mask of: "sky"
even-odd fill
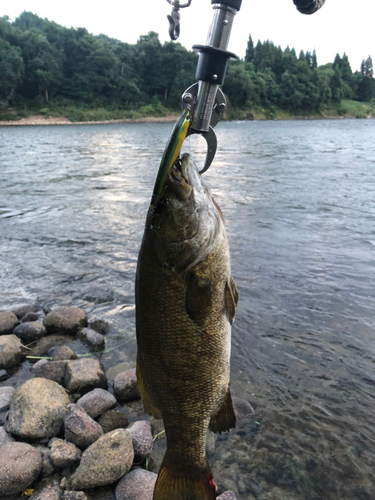
[[[321,10],[310,16],[304,16],[297,11],[292,0],[243,0],[241,9],[235,17],[230,42],[228,49],[243,59],[248,39],[250,33],[254,42],[269,40],[283,49],[287,46],[295,48],[297,53],[316,50],[319,66],[333,61],[336,54],[347,53],[353,71],[359,70],[362,59],[371,56],[375,65],[375,34],[374,30],[375,8],[375,0],[327,0]],[[8,15],[12,21],[25,10],[29,11],[67,27],[84,27],[92,34],[104,34],[128,43],[136,43],[139,37],[151,31],[157,31],[162,42],[169,40],[167,15],[171,12],[172,6],[165,0],[108,0],[96,2],[85,0],[65,0],[61,1],[41,0],[2,0],[0,4],[0,16]],[[205,44],[212,17],[212,8],[210,0],[192,0],[191,6],[181,10],[181,34],[178,41],[190,50],[193,44]]]

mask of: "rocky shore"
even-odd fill
[[[99,355],[105,348],[105,337],[109,330],[109,324],[101,320],[89,321],[84,311],[74,307],[59,307],[53,310],[44,309],[38,304],[0,312],[0,381],[9,378],[9,371],[22,366],[26,362],[29,346],[43,338],[67,335],[76,337],[91,350],[92,356],[79,356],[67,345],[51,346],[43,359],[27,359],[35,362],[30,369],[30,377],[17,387],[0,385],[0,416],[5,415],[0,424],[0,500],[14,500],[27,497],[33,500],[151,500],[157,474],[148,470],[152,461],[150,457],[156,439],[164,438],[162,423],[152,418],[136,419],[130,424],[123,406],[140,399],[135,369],[125,370],[109,381]],[[234,492],[219,492],[219,500],[235,500]],[[212,435],[208,441],[208,454],[213,453],[215,442]]]

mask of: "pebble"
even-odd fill
[[[89,495],[82,491],[65,491],[62,500],[89,500]]]
[[[9,386],[2,386],[4,387],[0,387],[0,412],[8,410],[11,398],[15,390],[13,387]]]
[[[0,381],[6,380],[9,376],[6,370],[2,369],[1,371],[0,369]]]
[[[103,350],[105,347],[105,339],[103,335],[93,330],[87,328],[83,328],[77,334],[78,338],[92,350]]]
[[[127,401],[140,398],[139,390],[138,385],[135,369],[131,369],[118,374],[115,378],[113,384],[113,389],[115,397],[120,400]]]
[[[106,321],[99,319],[98,319],[91,321],[89,325],[91,329],[103,335],[104,335],[108,334],[109,330],[109,325]]]
[[[126,428],[129,424],[127,417],[121,412],[117,410],[109,410],[103,414],[97,421],[100,425],[105,433],[107,433],[113,430],[120,428]]]
[[[19,322],[17,316],[12,312],[0,312],[0,335],[5,335],[12,334],[13,330],[17,326]]]
[[[8,420],[8,431],[22,438],[29,439],[49,439],[57,435],[63,426],[65,415],[65,408],[71,401],[65,390],[60,385],[53,381],[42,378],[35,378],[25,381],[14,393],[10,405]]]
[[[106,389],[108,385],[106,376],[103,365],[96,359],[88,358],[84,358],[67,362],[67,368],[64,383],[64,387],[71,392],[77,392],[80,394],[84,394],[95,388],[102,388]]]
[[[24,316],[21,317],[21,322],[36,322],[39,318],[40,317],[39,313],[30,311],[31,312],[27,312]]]
[[[0,446],[9,443],[14,442],[14,439],[8,434],[4,428],[5,427],[0,427]]]
[[[62,491],[59,487],[49,487],[36,491],[31,495],[30,500],[62,500],[63,496]]]
[[[59,346],[51,348],[47,353],[47,356],[52,357],[52,361],[74,360],[78,359],[78,358],[75,352],[68,346]]]
[[[13,334],[20,338],[23,343],[27,345],[45,336],[47,332],[43,324],[36,322],[25,322],[20,324],[14,329]]]
[[[12,442],[1,446],[0,463],[0,499],[4,496],[19,493],[31,485],[39,475],[42,469],[42,458],[38,450],[26,443]]]
[[[61,439],[55,438],[52,442],[50,450],[50,454],[51,460],[54,466],[58,469],[63,469],[71,467],[77,465],[82,457],[82,453],[80,449],[72,443],[65,441]]]
[[[74,307],[59,307],[47,314],[43,321],[43,323],[46,328],[48,333],[75,334],[82,328],[86,326],[88,322],[86,314],[82,309]]]
[[[42,466],[41,477],[44,478],[51,476],[55,471],[55,467],[52,462],[51,459],[51,452],[49,448],[48,447],[39,445],[40,446],[36,446],[36,448],[40,453],[42,457]]]
[[[232,491],[228,491],[226,492],[225,492],[218,497],[217,496],[217,500],[237,500],[237,499],[234,492]]]
[[[79,449],[86,449],[101,437],[104,433],[100,425],[91,418],[82,407],[74,404],[71,404],[66,407],[65,424],[65,440],[76,445]]]
[[[17,317],[19,319],[23,318],[24,316],[30,312],[36,312],[40,310],[41,308],[39,304],[34,304],[32,305],[27,305],[21,306],[17,308],[12,310],[12,311]]]
[[[61,385],[63,384],[65,377],[67,365],[67,361],[50,361],[42,359],[33,365],[30,371],[36,376],[34,377],[40,377],[55,381],[56,382]]]
[[[116,405],[117,402],[115,397],[107,391],[99,388],[96,388],[88,393],[82,397],[77,401],[77,405],[81,406],[87,413],[92,419],[95,419],[111,408]]]
[[[18,364],[22,360],[24,356],[20,340],[17,336],[13,335],[4,335],[0,337],[0,369],[7,369],[12,367]]]
[[[135,456],[141,459],[145,458],[151,453],[153,446],[153,439],[150,422],[143,420],[135,422],[127,429],[131,436],[134,450]]]
[[[134,459],[134,454],[131,437],[125,429],[118,429],[102,436],[83,453],[80,464],[74,474],[68,478],[64,478],[61,483],[62,489],[84,490],[115,483],[130,470]]]
[[[118,484],[115,492],[116,500],[153,500],[153,493],[157,477],[157,474],[141,469],[134,469],[123,477]]]

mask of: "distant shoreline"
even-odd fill
[[[18,120],[4,121],[0,121],[0,126],[28,126],[63,125],[87,125],[133,123],[162,123],[175,122],[180,115],[176,114],[172,114],[161,117],[148,117],[125,119],[119,119],[100,121],[89,121],[73,122],[64,117],[47,117],[40,115],[29,116],[29,117]]]

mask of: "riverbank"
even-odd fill
[[[172,114],[160,117],[147,117],[123,119],[104,120],[80,121],[74,122],[65,117],[57,117],[38,115],[33,115],[17,120],[0,121],[0,126],[19,126],[50,125],[84,125],[107,124],[136,123],[160,123],[175,122],[179,116],[178,114]]]

